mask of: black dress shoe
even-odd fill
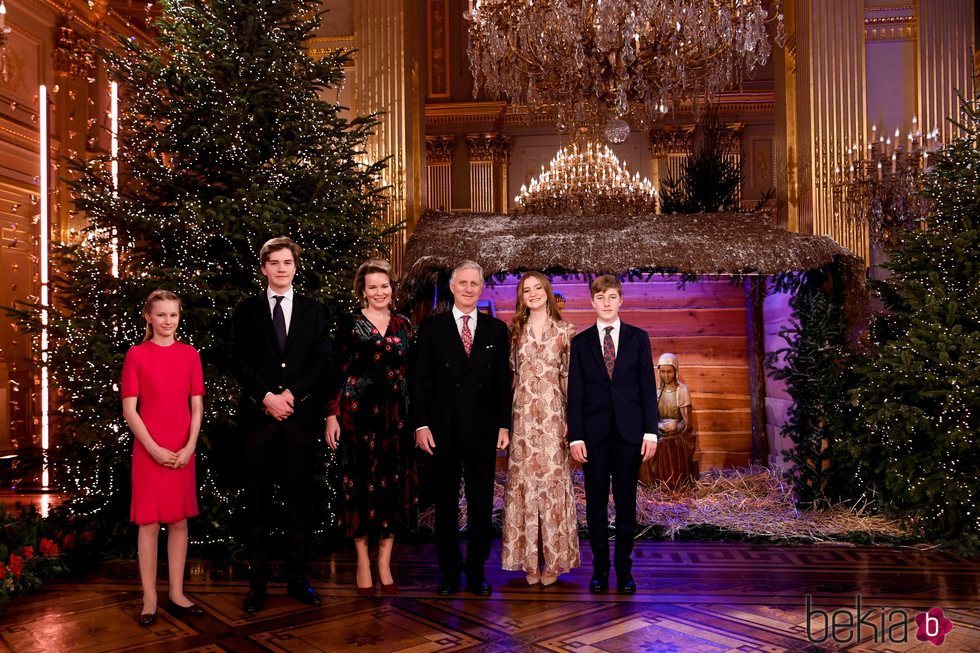
[[[151,613],[144,613],[140,614],[138,621],[139,625],[144,627],[148,627],[156,622],[157,618],[157,612]]]
[[[243,602],[243,609],[247,612],[253,614],[263,609],[267,599],[266,587],[256,588],[258,587],[251,587]]]
[[[467,584],[467,591],[478,596],[492,596],[492,589],[488,582],[485,580],[473,581],[469,581]]]
[[[306,605],[320,605],[322,601],[320,596],[309,584],[307,580],[297,581],[288,583],[287,588],[287,595]]]
[[[205,612],[198,604],[192,604],[189,606],[181,606],[175,603],[172,600],[167,603],[166,608],[172,615],[180,617],[193,616],[200,616],[205,614]]]
[[[629,595],[635,594],[636,590],[636,585],[632,577],[628,575],[625,579],[617,581],[617,588],[619,593]]]
[[[589,584],[589,592],[595,594],[607,592],[608,586],[608,575],[593,574]]]
[[[444,577],[438,583],[436,591],[439,596],[450,596],[456,594],[459,590],[459,581]]]

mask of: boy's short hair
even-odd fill
[[[289,249],[293,256],[294,262],[298,262],[302,249],[298,244],[288,237],[277,237],[266,241],[262,246],[259,253],[260,259],[260,266],[265,264],[269,259],[272,253],[284,249]]]
[[[622,296],[622,284],[614,275],[603,275],[596,278],[591,284],[591,291],[592,297],[609,289],[615,289]]]

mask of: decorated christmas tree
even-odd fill
[[[53,310],[49,321],[51,378],[57,402],[53,459],[56,483],[72,497],[72,508],[105,522],[107,528],[127,529],[132,436],[121,417],[118,382],[125,351],[141,340],[143,325],[140,310],[145,297],[157,287],[172,290],[184,299],[178,338],[200,349],[205,367],[207,395],[204,424],[197,454],[202,516],[192,530],[192,541],[233,546],[238,506],[240,436],[234,425],[238,388],[230,372],[229,319],[237,302],[262,288],[257,253],[266,239],[287,234],[304,248],[295,284],[302,291],[320,298],[334,312],[350,309],[352,273],[365,255],[382,249],[377,217],[385,192],[376,182],[383,163],[364,163],[363,145],[375,122],[373,117],[345,119],[340,105],[325,98],[336,97],[351,52],[337,51],[315,60],[303,48],[320,23],[315,0],[165,0],[157,27],[160,38],[151,44],[120,39],[117,48],[105,54],[109,75],[120,84],[121,116],[118,185],[114,184],[108,155],[74,163],[73,198],[89,224],[74,242],[60,245],[55,252]],[[311,500],[319,503],[318,531],[330,526],[332,509],[324,451],[322,487]],[[38,332],[38,312],[23,313],[24,325]],[[111,256],[118,246],[118,276],[113,275]]]
[[[933,208],[922,230],[906,233],[903,246],[889,253],[889,278],[874,285],[888,309],[873,325],[872,340],[877,350],[864,372],[866,379],[854,396],[866,428],[864,437],[855,442],[856,454],[874,463],[882,504],[921,528],[930,540],[955,542],[967,549],[980,546],[980,518],[976,503],[980,490],[980,448],[976,437],[980,431],[980,153],[976,144],[980,133],[980,118],[976,102],[964,105],[962,126],[966,134],[939,153],[926,177],[924,195]]]

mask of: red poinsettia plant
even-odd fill
[[[65,525],[71,523],[61,519],[44,519],[36,509],[17,507],[10,509],[0,507],[0,606],[16,595],[34,590],[47,580],[63,574],[67,571],[69,552],[77,551],[80,542],[92,541],[90,530],[78,535],[72,532],[66,532]]]

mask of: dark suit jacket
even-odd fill
[[[500,320],[482,313],[478,315],[471,355],[467,357],[451,311],[425,318],[418,331],[412,389],[412,420],[413,430],[426,425],[432,431],[437,448],[495,448],[500,428],[511,428],[511,396],[508,327]]]
[[[641,444],[644,433],[657,433],[658,415],[656,387],[649,336],[644,330],[621,322],[619,344],[612,379],[607,373],[596,325],[576,335],[571,345],[568,386],[568,442],[584,440],[587,447],[605,438],[614,422],[619,434],[629,443]]]
[[[304,429],[321,430],[325,412],[327,375],[330,363],[330,343],[326,312],[321,302],[295,292],[289,330],[284,351],[280,351],[273,326],[271,310],[265,291],[260,295],[245,298],[234,310],[232,334],[234,373],[242,388],[239,406],[239,420],[242,427],[252,430],[262,429],[274,419],[264,413],[263,400],[267,392],[279,393],[288,388],[294,397],[294,414],[287,419],[295,419]]]

